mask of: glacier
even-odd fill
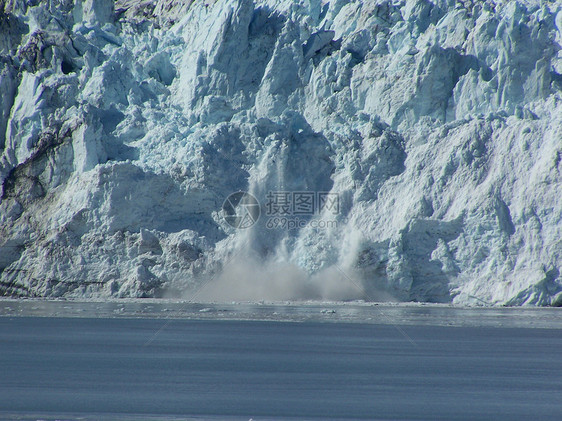
[[[562,305],[562,3],[543,0],[486,1],[424,0],[204,0],[5,0],[0,7],[0,295],[24,297],[187,297],[194,300],[285,300],[308,299],[439,302],[466,305]],[[270,229],[264,216],[248,229],[235,229],[224,222],[223,201],[236,191],[248,191],[263,204],[271,191],[330,192],[338,196],[340,210],[328,227],[313,223],[327,218],[326,211],[313,215],[296,229]]]

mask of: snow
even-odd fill
[[[114,1],[107,0],[24,2],[14,0],[3,3],[0,28],[7,36],[0,44],[0,185],[0,289],[3,295],[63,297],[126,297],[193,296],[203,284],[209,284],[207,299],[362,299],[470,304],[551,305],[562,298],[562,191],[561,172],[562,136],[562,6],[555,1],[339,1],[237,0],[198,2],[176,0]],[[310,223],[293,230],[268,230],[265,217],[248,230],[233,230],[221,216],[221,205],[228,195],[239,190],[249,191],[264,205],[268,191],[330,192],[339,194],[340,214],[315,214],[313,221],[332,219],[337,223],[317,229]]]

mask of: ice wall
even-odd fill
[[[562,304],[562,52],[562,6],[559,2],[418,0],[397,1],[243,0],[118,0],[8,0],[0,6],[0,295],[61,297],[202,296],[208,299],[385,299],[484,304]],[[269,226],[265,211],[254,226],[240,231],[226,224],[220,209],[226,196],[240,190],[250,192],[265,206],[269,192],[329,192],[338,196],[338,213],[317,212],[296,229]]]

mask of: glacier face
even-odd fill
[[[9,0],[0,5],[0,183],[0,290],[2,295],[65,297],[137,297],[181,294],[194,299],[388,299],[479,304],[548,305],[562,303],[562,4],[548,1],[354,0],[226,0],[199,2],[188,0]],[[329,216],[317,213],[296,229],[270,229],[264,216],[249,229],[236,230],[224,222],[220,208],[230,192],[250,191],[263,205],[269,192],[330,192],[338,195],[340,210],[327,227],[317,223]]]

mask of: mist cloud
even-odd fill
[[[206,280],[197,294],[196,301],[206,302],[257,301],[304,301],[308,300],[331,301],[347,301],[354,300],[377,301],[395,301],[389,294],[382,292],[373,294],[371,287],[367,296],[360,279],[356,278],[357,274],[344,272],[334,265],[311,275],[301,268],[292,263],[272,260],[261,261],[252,256],[246,255],[226,264],[218,276]]]

